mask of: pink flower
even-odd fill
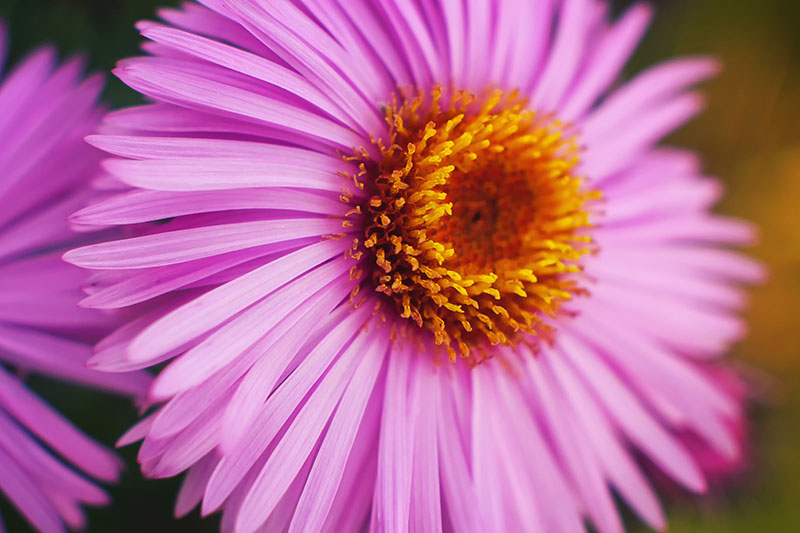
[[[168,362],[150,389],[151,400],[162,404],[121,439],[123,444],[145,439],[138,457],[147,476],[170,477],[188,470],[175,511],[180,517],[202,501],[203,514],[223,510],[222,531],[416,531],[582,531],[587,520],[603,533],[623,530],[612,489],[650,526],[664,528],[664,516],[638,460],[639,456],[694,493],[707,490],[703,467],[684,437],[690,433],[730,465],[740,458],[741,401],[713,377],[725,351],[745,330],[735,313],[744,300],[734,283],[760,280],[761,267],[722,246],[750,243],[754,231],[744,223],[709,214],[721,186],[703,175],[695,155],[655,144],[702,108],[702,99],[688,88],[714,74],[718,66],[707,58],[682,59],[657,66],[607,94],[647,26],[651,11],[640,4],[610,24],[607,4],[590,0],[485,1],[309,0],[298,1],[207,0],[159,13],[166,24],[140,23],[149,56],[122,61],[115,74],[154,103],[110,114],[106,124],[117,133],[93,136],[89,142],[116,156],[103,164],[125,192],[76,213],[75,224],[129,226],[135,237],[78,248],[65,256],[76,265],[105,271],[102,285],[83,302],[91,308],[131,308],[137,317],[100,344],[92,363],[118,373]]]
[[[113,452],[87,436],[25,386],[22,375],[31,372],[128,395],[142,395],[150,384],[146,374],[112,375],[86,369],[92,345],[112,327],[109,319],[97,311],[77,308],[85,273],[60,259],[63,250],[88,241],[74,238],[65,218],[76,209],[85,205],[91,194],[87,184],[99,171],[100,153],[85,144],[82,137],[95,129],[102,113],[95,105],[103,80],[94,76],[82,82],[82,62],[75,59],[57,67],[55,51],[46,47],[32,54],[4,77],[0,76],[0,275],[0,490],[35,528],[43,532],[64,531],[67,526],[81,529],[86,521],[81,506],[107,504],[108,495],[82,474],[104,481],[116,481],[122,464]],[[4,57],[5,29],[0,22],[0,68]]]

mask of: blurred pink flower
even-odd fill
[[[85,435],[24,385],[22,374],[31,372],[127,395],[143,395],[150,383],[146,374],[112,375],[86,369],[92,344],[112,327],[103,313],[77,307],[86,273],[60,260],[64,249],[87,241],[74,237],[65,218],[72,212],[86,204],[90,196],[88,183],[99,171],[100,153],[86,144],[82,138],[95,129],[102,113],[95,104],[103,82],[98,76],[82,81],[83,62],[75,59],[57,67],[55,50],[43,47],[0,78],[0,266],[0,492],[4,493],[34,527],[45,533],[84,527],[85,519],[81,505],[107,504],[107,494],[57,458],[53,451],[80,472],[103,481],[116,481],[122,464],[113,452]],[[0,68],[5,55],[6,29],[0,20]]]
[[[151,56],[124,60],[115,74],[154,103],[109,114],[108,132],[89,141],[114,156],[104,167],[126,191],[75,214],[74,224],[127,226],[139,236],[80,248],[65,255],[75,265],[106,271],[83,305],[99,308],[132,308],[138,317],[101,343],[91,364],[115,373],[166,363],[150,390],[152,402],[165,402],[123,437],[121,445],[144,439],[138,458],[146,475],[166,478],[188,470],[175,511],[181,517],[202,501],[203,514],[223,510],[223,532],[392,530],[397,531],[583,531],[587,520],[601,533],[623,530],[612,489],[652,528],[665,528],[663,512],[636,459],[638,453],[689,491],[705,492],[704,466],[684,437],[693,434],[729,466],[740,459],[741,398],[714,378],[720,356],[745,331],[735,312],[745,301],[734,283],[760,280],[761,266],[720,246],[748,244],[754,238],[751,226],[708,213],[721,192],[717,181],[704,177],[693,153],[654,145],[702,109],[702,99],[688,88],[714,74],[717,64],[706,58],[681,59],[657,66],[607,94],[646,28],[651,11],[640,4],[610,24],[607,3],[590,0],[485,1],[309,0],[298,1],[208,0],[159,13],[166,24],[140,23]]]

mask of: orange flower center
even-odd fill
[[[382,157],[378,162],[359,152],[355,157],[360,169],[355,181],[364,184],[372,197],[359,209],[366,217],[363,245],[375,266],[371,278],[374,289],[386,296],[386,303],[412,324],[430,331],[437,345],[444,347],[452,360],[459,354],[476,362],[488,357],[488,345],[512,345],[542,331],[544,315],[554,315],[560,304],[579,291],[572,273],[580,271],[579,258],[588,251],[591,241],[585,230],[590,224],[585,205],[598,194],[584,191],[581,180],[572,175],[579,154],[574,137],[565,136],[563,124],[527,109],[525,100],[495,90],[483,98],[459,90],[447,99],[442,88],[436,88],[429,94],[417,93],[396,98],[384,109],[390,135],[387,143],[376,141]]]

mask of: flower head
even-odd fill
[[[655,144],[701,109],[702,100],[687,89],[716,72],[714,61],[703,58],[677,60],[654,68],[607,94],[650,19],[649,8],[636,5],[616,22],[608,22],[607,4],[590,0],[495,2],[486,1],[310,0],[299,1],[210,0],[159,13],[166,23],[140,23],[150,56],[122,61],[115,73],[154,103],[109,114],[109,133],[89,141],[115,156],[103,164],[125,192],[76,213],[75,224],[128,226],[135,236],[73,250],[65,257],[79,266],[107,271],[108,284],[83,301],[89,307],[132,308],[137,318],[102,342],[93,361],[100,368],[120,372],[168,362],[150,391],[158,407],[122,439],[123,444],[144,438],[139,457],[145,474],[160,478],[188,471],[175,511],[184,515],[202,500],[203,514],[222,509],[224,531],[350,531],[365,527],[397,531],[581,531],[588,520],[602,533],[622,530],[612,488],[650,525],[661,529],[665,519],[640,463],[648,462],[695,493],[705,491],[704,463],[684,437],[691,434],[725,465],[739,461],[740,396],[716,379],[719,355],[744,332],[735,314],[743,299],[734,283],[758,280],[760,266],[720,246],[751,242],[751,227],[707,212],[720,193],[717,181],[703,177],[695,155]]]
[[[127,395],[142,395],[150,382],[145,374],[109,375],[85,368],[94,343],[113,326],[108,318],[97,311],[77,308],[85,273],[61,260],[62,251],[87,240],[75,238],[66,220],[70,213],[86,204],[92,194],[87,184],[99,171],[100,152],[86,145],[82,138],[95,129],[102,113],[95,103],[103,82],[97,76],[82,81],[82,61],[74,60],[57,67],[55,51],[43,47],[0,78],[0,272],[0,490],[36,529],[45,532],[63,531],[66,527],[81,528],[85,521],[81,505],[105,504],[108,498],[105,492],[80,474],[85,474],[106,482],[117,479],[122,464],[111,451],[88,437],[25,386],[22,374],[31,372]],[[0,24],[0,60],[5,42],[5,28]]]
[[[553,314],[559,302],[570,298],[575,283],[563,274],[580,271],[578,262],[591,238],[580,231],[590,224],[584,204],[593,194],[581,191],[581,181],[570,173],[577,161],[575,142],[563,137],[562,126],[525,109],[525,102],[506,101],[498,90],[476,102],[469,93],[457,91],[449,104],[442,101],[442,90],[435,87],[428,103],[422,94],[385,107],[389,129],[386,141],[378,139],[381,155],[375,162],[367,151],[356,158],[360,168],[353,181],[371,196],[366,204],[346,193],[341,200],[355,206],[353,225],[364,225],[363,248],[374,260],[369,287],[389,297],[400,316],[431,332],[436,344],[444,347],[453,361],[459,356],[478,361],[494,356],[492,345],[509,345],[536,333],[544,317]],[[361,242],[356,236],[353,248],[358,255]]]

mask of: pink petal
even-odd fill
[[[272,441],[312,387],[316,384],[319,378],[364,323],[372,309],[366,304],[352,312],[347,308],[342,308],[345,313],[342,320],[340,312],[330,316],[337,319],[334,327],[323,339],[316,343],[311,351],[270,397],[262,409],[248,436],[235,451],[225,455],[210,480],[203,503],[203,513],[207,514],[218,508],[232,492]]]
[[[250,76],[300,97],[346,124],[355,129],[362,127],[335,105],[330,98],[296,73],[262,57],[213,40],[158,24],[148,24],[141,27],[143,36],[185,53]]]
[[[658,111],[664,102],[673,99],[688,88],[716,74],[720,67],[715,60],[706,58],[694,58],[673,60],[651,68],[638,76],[615,92],[587,117],[582,128],[584,139],[599,140],[611,132],[619,131],[621,126],[629,121],[637,122],[641,120],[643,111]]]
[[[560,10],[559,19],[552,47],[548,54],[548,59],[540,78],[537,82],[531,104],[536,108],[548,112],[556,109],[569,88],[584,56],[590,35],[590,22],[595,17],[595,13],[602,4],[595,3],[588,0],[565,0]]]
[[[583,168],[591,175],[599,178],[610,175],[625,168],[640,153],[644,151],[686,122],[701,111],[705,105],[704,99],[698,93],[690,93],[680,95],[640,113],[635,117],[631,117],[630,122],[618,122],[616,132],[622,132],[614,135],[613,140],[604,132],[602,137],[590,131],[585,131],[582,140],[587,143],[587,150],[582,160]]]
[[[287,284],[222,326],[197,345],[175,360],[161,372],[154,382],[150,395],[154,398],[167,398],[180,391],[186,390],[201,383],[213,374],[238,357],[274,327],[288,313],[305,302],[308,297],[314,296],[314,289],[330,279],[336,279],[352,267],[350,260],[342,258],[330,262]],[[278,308],[283,312],[275,312]]]
[[[236,528],[243,533],[251,533],[260,527],[273,511],[311,453],[352,378],[359,362],[359,356],[371,357],[371,341],[366,335],[360,335],[355,338],[350,346],[336,360],[302,407],[260,472],[244,501],[237,517]]]
[[[436,416],[439,410],[436,404],[439,398],[436,388],[439,384],[435,374],[438,370],[427,360],[420,358],[416,361],[414,379],[418,382],[414,388],[413,409],[414,442],[410,515],[409,525],[412,531],[424,531],[433,533],[442,532],[442,517],[440,483],[440,473],[438,455],[437,420]]]
[[[333,505],[335,497],[339,493],[346,466],[352,455],[357,433],[383,364],[388,347],[388,338],[382,337],[363,357],[339,403],[313,465],[293,518],[289,532],[294,533],[301,531],[320,531]]]
[[[264,160],[195,158],[160,160],[106,160],[103,165],[107,171],[129,185],[142,188],[165,191],[195,191],[240,189],[254,187],[295,187],[338,192],[346,181],[335,173],[350,170],[343,161],[334,161],[325,155],[305,161],[301,160],[290,162],[284,159],[273,158]],[[305,150],[298,150],[294,153],[314,154]],[[285,148],[284,156],[291,156],[292,152]]]
[[[0,323],[0,346],[5,352],[0,358],[10,361],[27,370],[105,389],[110,392],[142,397],[152,380],[146,373],[133,373],[126,375],[110,375],[86,368],[86,362],[91,354],[91,348],[87,345],[41,331],[31,329],[6,326]]]
[[[371,131],[379,127],[379,117],[376,108],[371,106],[348,80],[362,80],[365,88],[371,85],[368,79],[356,72],[339,45],[327,34],[313,22],[303,16],[290,17],[284,14],[279,14],[277,9],[266,10],[255,2],[248,0],[241,0],[226,6],[252,34],[265,44],[308,80],[312,80],[319,89],[336,98],[337,103],[347,110],[360,121],[375,124]],[[332,65],[351,75],[343,77]],[[346,148],[358,146],[359,142],[345,143]],[[292,20],[279,22],[273,17],[289,18]],[[302,38],[297,33],[302,26]],[[283,9],[291,9],[287,2]]]
[[[72,264],[91,269],[130,269],[152,267],[175,264],[268,244],[336,233],[342,229],[340,221],[309,218],[256,221],[197,227],[96,244],[72,250],[64,254],[64,259]]]
[[[71,498],[95,505],[101,505],[109,503],[109,497],[104,491],[75,473],[60,462],[44,449],[0,409],[0,447],[4,447],[11,458],[33,478],[44,486],[51,487],[54,493],[60,493],[69,494]]]
[[[600,41],[592,45],[594,49],[583,72],[579,75],[574,88],[559,108],[559,117],[565,121],[573,121],[583,115],[611,84],[618,76],[645,32],[652,15],[652,8],[649,4],[641,3],[632,6],[610,29],[606,30]]]
[[[566,472],[568,472],[576,487],[576,495],[583,503],[594,524],[603,531],[620,531],[621,525],[618,521],[611,496],[608,491],[598,463],[598,458],[592,451],[590,443],[583,443],[582,430],[577,423],[565,421],[576,416],[570,403],[563,398],[554,375],[549,374],[544,363],[531,361],[527,366],[538,401],[541,405],[544,418],[551,429],[556,448],[560,451]],[[545,356],[551,358],[549,353]]]
[[[43,533],[66,533],[66,529],[53,505],[37,486],[17,465],[14,460],[9,457],[3,447],[0,445],[0,489],[22,513],[30,522],[36,528]]]
[[[485,83],[489,73],[489,61],[492,56],[491,52],[493,48],[492,35],[492,6],[490,2],[468,1],[466,5],[466,33],[463,45],[466,49],[466,55],[468,59],[464,65],[466,76],[465,80],[466,84],[464,88],[475,90],[480,90]]]
[[[228,406],[223,422],[221,445],[223,451],[230,453],[234,452],[257,419],[262,406],[273,392],[300,353],[301,348],[309,341],[308,333],[318,327],[320,335],[326,332],[327,328],[319,327],[350,292],[351,287],[340,279],[331,283],[314,296],[315,301],[313,305],[298,307],[258,343],[258,353],[270,353],[269,357],[260,357],[256,359],[241,382],[238,386]]]
[[[395,350],[390,353],[387,374],[379,443],[378,468],[373,504],[371,528],[376,531],[408,531],[411,499],[411,479],[413,459],[413,427],[410,420],[409,406],[409,369],[411,352],[406,350]]]
[[[268,124],[301,134],[314,136],[345,149],[365,144],[363,138],[342,126],[312,112],[294,107],[250,91],[209,79],[165,65],[159,60],[139,58],[120,63],[114,72],[122,81],[137,91],[162,101],[229,116],[233,116],[251,122]]]
[[[495,432],[498,436],[506,432],[505,443],[526,443],[526,446],[508,446],[504,453],[506,457],[506,470],[511,474],[518,475],[517,470],[527,469],[528,489],[520,494],[532,494],[536,496],[539,519],[543,521],[546,530],[562,531],[582,531],[579,512],[581,503],[572,499],[565,477],[549,445],[546,435],[527,410],[517,412],[520,406],[529,405],[523,395],[524,391],[519,385],[518,378],[497,364],[493,369],[494,385],[490,392],[497,396],[494,410],[500,414]],[[516,496],[517,508],[525,509],[525,501]],[[549,491],[539,491],[535,487],[548,486]],[[512,384],[508,383],[510,379],[515,380]]]
[[[270,254],[295,248],[294,242],[290,242],[251,248],[218,256],[200,259],[188,262],[145,269],[140,272],[122,271],[108,271],[115,272],[132,273],[128,277],[105,287],[91,287],[96,290],[80,302],[80,306],[100,309],[112,309],[131,306],[192,285],[203,280],[210,281],[209,285],[213,285],[213,276],[234,267],[249,263],[260,258],[264,264],[270,260]]]
[[[287,255],[211,291],[195,299],[153,323],[138,336],[131,348],[131,360],[144,360],[170,351],[177,348],[217,326],[297,276],[339,254],[349,247],[350,243],[343,239],[323,241]]]
[[[460,435],[460,430],[453,412],[451,390],[445,387],[446,380],[441,375],[437,376],[439,383],[439,397],[438,401],[439,413],[437,413],[438,451],[441,475],[441,488],[449,520],[455,531],[476,533],[484,530],[480,526],[477,510],[473,502],[477,501],[473,482],[471,478],[469,460]]]
[[[15,418],[32,433],[78,467],[99,479],[110,481],[117,480],[119,473],[120,462],[113,453],[84,435],[70,422],[57,413],[5,371],[0,368],[0,404],[4,410]]]

